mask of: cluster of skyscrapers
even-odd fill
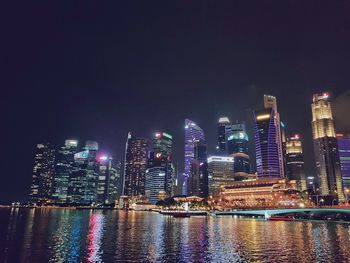
[[[93,141],[87,141],[82,149],[78,149],[78,140],[66,140],[64,145],[57,150],[51,143],[45,143],[37,144],[35,154],[31,188],[30,195],[30,202],[35,203],[44,204],[48,203],[63,204],[80,204],[84,205],[97,204],[108,204],[113,203],[121,191],[120,183],[122,166],[120,162],[114,162],[111,156],[104,155],[98,156],[98,143]]]
[[[173,161],[173,136],[165,132],[156,132],[150,144],[149,139],[134,137],[130,132],[127,138],[123,168],[121,162],[114,162],[110,156],[98,156],[98,146],[97,142],[87,141],[83,149],[78,151],[77,140],[67,140],[64,146],[56,150],[49,144],[38,144],[34,162],[33,179],[30,196],[32,201],[44,203],[50,201],[61,203],[105,204],[112,203],[121,195],[136,201],[146,201],[154,203],[177,194],[207,198],[217,198],[225,187],[232,190],[235,182],[250,182],[249,185],[255,185],[260,180],[262,185],[274,184],[295,185],[298,191],[311,190],[315,194],[343,201],[350,188],[350,136],[345,134],[336,134],[332,112],[328,93],[314,94],[311,106],[312,110],[312,126],[316,167],[316,176],[306,176],[304,169],[304,156],[301,138],[297,133],[286,137],[285,128],[278,111],[276,97],[264,94],[263,106],[253,112],[253,128],[252,132],[255,146],[255,160],[251,160],[254,153],[249,147],[249,140],[245,122],[239,121],[231,122],[228,117],[220,117],[217,124],[217,146],[213,154],[208,154],[205,132],[192,120],[186,118],[184,129],[184,173],[179,177]],[[290,180],[291,184],[286,181],[276,181],[276,179]],[[245,184],[237,184],[238,188]]]

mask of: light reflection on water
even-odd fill
[[[249,219],[240,219],[229,217],[206,217],[174,218],[150,212],[99,211],[58,209],[0,209],[0,262],[267,262],[271,263],[284,262],[350,262],[350,225],[331,222],[284,222]]]

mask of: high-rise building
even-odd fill
[[[319,193],[322,195],[330,195],[337,196],[340,201],[344,200],[343,186],[342,181],[340,164],[338,148],[330,102],[328,93],[321,94],[313,94],[313,101],[311,105],[312,111],[312,128],[313,136],[316,167],[317,185],[319,189]]]
[[[99,166],[96,157],[98,149],[98,143],[94,141],[86,141],[84,149],[88,151],[88,157],[86,161],[87,161],[86,172],[85,189],[84,196],[84,203],[90,204],[93,203],[97,202],[97,188],[99,172]]]
[[[32,179],[31,189],[30,194],[30,201],[34,203],[46,203],[51,201],[52,197],[52,187],[54,175],[55,153],[55,149],[51,144],[46,142],[47,143],[41,143],[36,145],[36,150],[34,160]]]
[[[286,140],[286,174],[288,179],[291,180],[296,180],[298,190],[302,191],[307,189],[307,184],[304,169],[304,159],[301,140],[300,141],[300,136],[297,134]]]
[[[137,138],[132,136],[130,132],[129,132],[126,144],[125,154],[124,171],[124,190],[123,188],[124,195],[131,196],[136,196],[145,195],[145,178],[147,166],[147,147],[148,141],[144,138]]]
[[[163,132],[156,132],[153,141],[153,150],[149,152],[148,163],[148,168],[146,172],[146,193],[151,203],[156,203],[161,196],[167,196],[169,197],[174,195],[176,175],[174,167],[172,163],[172,137],[170,134]]]
[[[227,151],[227,144],[226,146],[227,139],[230,134],[231,129],[231,125],[230,121],[228,117],[220,117],[217,125],[217,129],[218,143],[217,147],[218,153],[223,154],[225,155]]]
[[[209,194],[210,197],[219,197],[222,186],[231,184],[235,181],[234,174],[234,159],[232,156],[228,157],[220,156],[211,156],[207,158],[208,168],[208,172]]]
[[[146,190],[146,194],[150,202],[154,204],[158,202],[160,200],[160,196],[164,193],[165,193],[165,183],[166,173],[164,167],[160,166],[152,166],[154,167],[149,167],[146,172],[146,187],[145,185]]]
[[[66,140],[64,145],[59,149],[56,157],[55,174],[53,192],[53,200],[58,203],[66,203],[68,194],[69,180],[75,163],[74,159],[74,155],[77,151],[78,141],[76,140]]]
[[[277,107],[276,98],[272,96],[268,95],[264,95],[264,105],[265,109],[261,110],[255,111],[255,131],[254,133],[255,137],[256,159],[257,173],[259,177],[284,177],[283,151],[282,147],[281,134],[281,126],[279,114],[277,111]]]
[[[208,196],[208,182],[207,159],[207,146],[205,141],[199,141],[201,140],[195,142],[194,151],[194,157],[191,166],[190,175],[188,179],[188,195],[193,196],[198,196],[204,198]]]
[[[69,203],[84,204],[91,204],[97,202],[97,190],[99,171],[99,165],[96,159],[96,155],[98,150],[98,143],[93,141],[86,141],[85,146],[82,151],[78,152],[74,154],[74,164],[70,175],[67,199]]]
[[[233,156],[235,161],[234,164],[234,170],[235,174],[239,175],[248,174],[250,173],[250,169],[249,154],[248,147],[249,141],[248,136],[246,132],[245,125],[244,123],[237,123],[232,125],[231,135],[227,139],[227,153]]]
[[[337,134],[336,136],[338,145],[340,161],[342,178],[344,188],[347,193],[347,195],[350,190],[350,134]]]
[[[184,195],[188,194],[187,190],[188,186],[188,179],[190,175],[191,170],[191,166],[194,158],[194,150],[196,141],[205,141],[205,136],[203,131],[197,124],[192,121],[188,119],[185,119],[185,153],[184,174],[183,191],[182,191]]]
[[[87,150],[83,150],[85,151],[81,151],[74,154],[74,166],[73,164],[72,170],[70,174],[68,190],[67,199],[68,203],[81,204],[85,203],[84,202],[85,189],[87,169],[87,164],[89,156],[89,151]]]
[[[121,195],[118,188],[119,182],[121,178],[121,162],[115,162],[111,156],[103,155],[98,158],[99,162],[99,172],[97,188],[97,202],[101,204],[109,204],[114,203],[117,197]]]

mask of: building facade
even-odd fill
[[[220,117],[218,121],[217,128],[217,139],[218,141],[217,146],[218,154],[223,155],[225,155],[227,151],[227,139],[229,135],[230,137],[231,125],[230,121],[228,117]]]
[[[197,124],[192,121],[186,118],[185,123],[185,144],[184,169],[183,188],[182,193],[185,195],[189,194],[188,193],[188,179],[190,175],[191,170],[191,166],[194,159],[194,153],[195,143],[198,141],[205,141],[205,136],[203,131]]]
[[[307,185],[305,173],[304,168],[304,157],[300,137],[297,133],[296,135],[289,137],[286,141],[286,147],[285,145],[286,153],[286,174],[288,179],[290,180],[294,180],[297,182],[297,186],[298,190],[303,191],[307,189]]]
[[[231,135],[227,139],[227,151],[228,155],[232,155],[235,161],[234,164],[234,172],[240,175],[246,174],[250,174],[250,165],[248,145],[249,143],[248,135],[247,135],[244,123],[236,123],[231,126]]]
[[[52,201],[52,189],[54,176],[55,166],[55,150],[51,143],[44,142],[36,145],[36,149],[34,159],[33,171],[32,176],[32,181],[29,198],[31,203],[37,203],[44,204]]]
[[[316,168],[317,187],[321,195],[331,195],[337,197],[339,201],[343,201],[344,199],[343,187],[338,147],[335,131],[332,113],[331,104],[329,100],[329,93],[313,94],[313,101],[311,105],[312,113],[312,127]]]
[[[143,138],[137,138],[133,136],[129,132],[127,140],[125,152],[124,173],[124,190],[123,188],[124,195],[134,197],[132,196],[136,196],[145,195],[145,180],[147,165],[147,147],[148,143],[147,139]]]
[[[234,168],[234,157],[215,156],[211,156],[207,158],[208,167],[208,171],[209,197],[214,198],[219,197],[222,186],[231,184],[235,181]]]
[[[66,140],[64,145],[59,149],[56,157],[55,172],[54,184],[53,191],[53,198],[54,202],[59,203],[65,203],[67,202],[69,183],[70,177],[75,164],[74,158],[74,154],[77,152],[78,142],[77,140]]]
[[[342,176],[343,186],[347,194],[349,193],[350,189],[350,134],[337,134],[336,136],[338,145],[339,155],[340,159],[341,171]]]
[[[194,196],[202,197],[204,198],[208,196],[208,182],[207,159],[207,146],[205,141],[199,141],[201,140],[195,142],[194,151],[194,158],[191,165],[190,175],[188,181],[188,196]]]

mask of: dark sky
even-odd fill
[[[215,144],[216,121],[220,115],[227,115],[233,119],[246,120],[249,112],[253,109],[262,107],[262,97],[264,93],[276,95],[282,119],[287,123],[287,133],[299,132],[303,136],[308,174],[313,172],[310,105],[312,93],[328,89],[339,104],[337,119],[338,130],[350,132],[348,112],[350,108],[350,1],[286,1],[116,1],[104,2],[70,1],[42,2],[24,1],[13,6],[2,6],[0,19],[1,29],[0,85],[1,91],[2,135],[0,201],[23,200],[29,192],[35,144],[47,139],[60,146],[66,138],[91,139],[99,142],[102,149],[121,159],[123,154],[127,132],[131,131],[137,136],[150,136],[154,130],[164,130],[174,135],[175,143],[175,159],[182,164],[184,118],[188,117],[197,122],[206,132],[211,152]]]

